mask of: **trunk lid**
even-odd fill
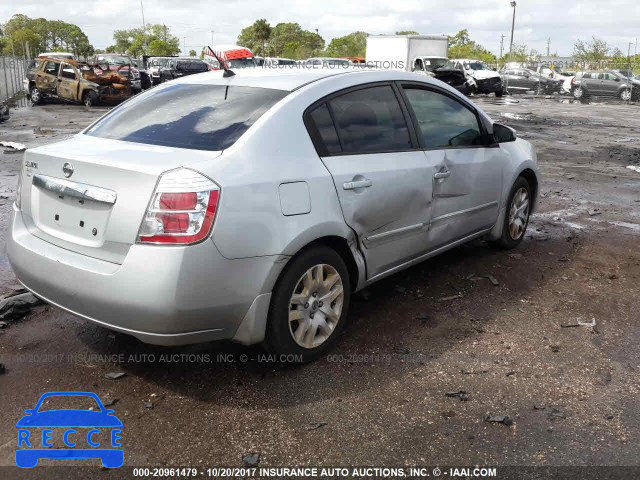
[[[21,210],[30,233],[41,239],[71,251],[118,264],[122,263],[131,245],[135,243],[140,225],[159,177],[163,172],[184,166],[196,164],[219,156],[222,152],[189,150],[99,138],[80,134],[66,141],[30,150],[25,153],[25,167],[22,172]]]

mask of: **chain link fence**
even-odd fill
[[[6,104],[6,102],[25,90],[24,81],[27,60],[18,57],[10,56],[0,56],[0,104]]]

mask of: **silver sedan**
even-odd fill
[[[8,256],[19,280],[39,297],[78,316],[153,344],[176,345],[228,338],[246,345],[261,343],[273,353],[300,355],[305,361],[319,357],[334,344],[347,319],[351,294],[370,284],[479,236],[507,249],[521,243],[539,190],[539,176],[535,150],[509,128],[495,123],[474,104],[444,83],[415,74],[395,71],[354,71],[342,69],[287,70],[283,71],[242,71],[234,75],[210,72],[167,83],[129,100],[71,139],[26,151],[8,244]]]

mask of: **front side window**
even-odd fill
[[[391,86],[386,85],[366,88],[343,94],[330,100],[328,104],[335,122],[343,153],[350,154],[358,154],[403,151],[411,148],[411,142],[408,127],[396,96]]]
[[[76,78],[75,72],[72,66],[71,66],[67,64],[63,64],[63,68],[60,72],[60,76],[67,79],[75,80]]]
[[[177,84],[150,90],[119,106],[89,129],[85,134],[97,137],[147,144],[189,149],[218,151],[228,148],[234,143],[268,110],[287,95],[286,91],[262,88],[237,86],[184,84]]]
[[[45,66],[45,73],[57,76],[59,70],[60,64],[56,62],[48,61],[46,65]]]
[[[405,87],[405,93],[409,103],[414,112],[422,139],[423,149],[437,149],[457,147],[470,147],[484,144],[484,139],[476,114],[461,103],[450,97],[434,91],[419,88]]]

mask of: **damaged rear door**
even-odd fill
[[[57,95],[62,98],[74,101],[79,101],[79,79],[80,73],[71,65],[63,62],[59,72],[57,90]]]
[[[58,72],[59,72],[61,63],[49,60],[45,62],[36,72],[35,77],[35,81],[36,85],[41,92],[47,94],[56,94],[58,81]]]
[[[356,232],[367,264],[367,277],[370,279],[414,258],[427,250],[427,229],[431,208],[433,167],[422,151],[417,150],[415,135],[409,124],[407,113],[398,100],[399,92],[390,83],[376,83],[350,89],[331,97],[308,114],[312,131],[315,127],[315,141],[324,163],[332,176],[346,223]]]

